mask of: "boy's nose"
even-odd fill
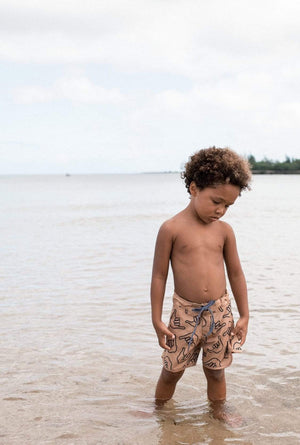
[[[221,215],[225,213],[225,208],[217,208],[216,210],[216,214],[219,215]]]

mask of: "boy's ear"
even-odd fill
[[[190,194],[193,196],[195,196],[197,189],[197,187],[194,181],[192,181],[189,187]]]

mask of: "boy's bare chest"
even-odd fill
[[[191,230],[191,231],[179,234],[176,238],[173,248],[178,254],[184,254],[182,255],[191,254],[205,254],[209,252],[212,253],[222,253],[224,246],[224,238],[223,234],[218,231],[203,231]]]

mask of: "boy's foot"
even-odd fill
[[[210,402],[210,406],[212,414],[212,416],[216,419],[226,423],[228,425],[235,428],[240,427],[245,423],[244,419],[237,413],[229,409],[225,401],[216,401],[214,402]]]

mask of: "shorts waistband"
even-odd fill
[[[173,298],[173,300],[177,300],[182,306],[186,306],[196,308],[200,308],[209,304],[213,304],[210,302],[214,302],[219,300],[225,297],[230,297],[226,289],[225,292],[222,296],[214,300],[212,299],[205,302],[200,303],[191,301],[184,298],[180,296],[174,291]]]

